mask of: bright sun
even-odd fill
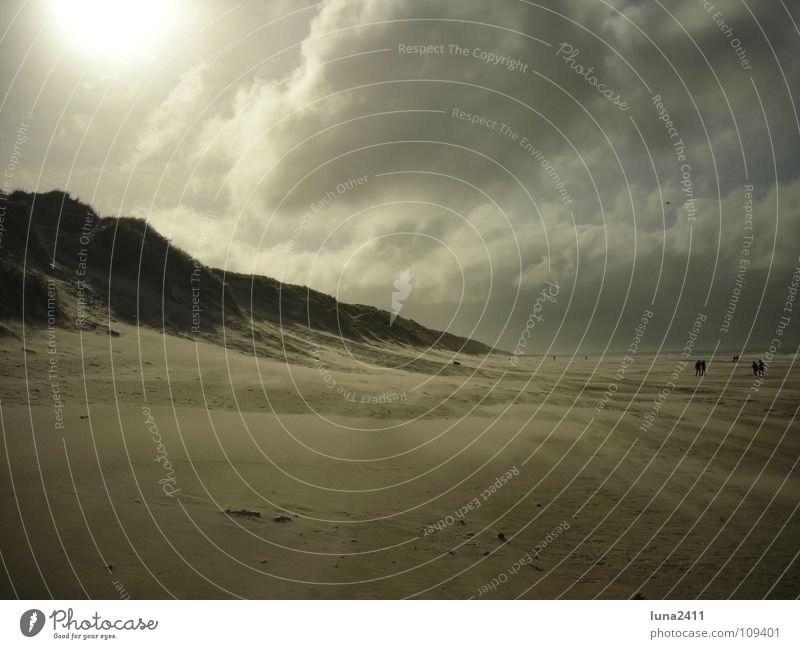
[[[158,36],[162,33],[172,17],[172,0],[51,0],[57,15],[69,35],[81,45],[96,54],[114,57],[126,57],[144,52],[155,43]]]

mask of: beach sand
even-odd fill
[[[506,355],[472,356],[430,352],[416,359],[417,349],[360,345],[358,361],[340,347],[322,343],[306,361],[256,358],[241,351],[115,323],[119,337],[57,329],[55,353],[49,355],[46,329],[4,336],[0,349],[2,436],[0,468],[0,514],[2,518],[0,591],[5,598],[519,598],[794,598],[800,595],[800,475],[799,376],[788,360],[773,362],[762,386],[755,390],[749,356],[736,365],[727,358],[710,362],[705,378],[695,377],[692,358],[648,428],[641,428],[655,398],[669,382],[678,358],[640,353],[618,382],[619,356],[604,360],[524,357],[515,369]],[[600,411],[594,409],[611,382],[618,388]],[[368,363],[385,356],[405,368],[389,369]]]

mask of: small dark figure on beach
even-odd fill
[[[701,359],[700,364],[700,374],[701,376],[705,376],[706,372],[706,361]]]
[[[752,365],[753,375],[754,377],[758,377],[759,373],[759,364],[755,361],[753,361]]]
[[[701,371],[701,366],[702,368],[701,361],[699,360],[697,360],[695,364],[695,370],[696,370],[695,374],[696,376],[700,375]]]
[[[763,377],[765,376],[765,365],[761,359],[758,362],[758,371],[760,376]]]
[[[737,363],[739,360],[739,355],[734,355],[732,359],[732,362]]]

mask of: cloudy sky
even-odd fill
[[[532,353],[589,353],[626,348],[645,309],[655,313],[644,342],[647,348],[680,349],[698,313],[706,318],[699,345],[707,349],[763,351],[774,337],[800,254],[800,123],[794,100],[799,83],[800,8],[784,0],[590,0],[534,2],[519,0],[378,0],[195,2],[183,0],[7,1],[0,4],[0,72],[5,90],[0,107],[1,165],[14,158],[11,186],[32,190],[67,189],[107,215],[139,215],[205,263],[238,272],[266,274],[331,293],[341,300],[390,308],[394,282],[408,269],[413,279],[401,315],[511,349],[528,323]],[[795,312],[780,351],[796,352],[800,314]]]

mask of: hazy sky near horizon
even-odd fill
[[[41,191],[60,187],[93,204],[102,215],[139,215],[207,264],[239,272],[266,274],[388,310],[401,272],[409,270],[413,279],[401,315],[511,350],[527,327],[526,353],[558,353],[579,348],[581,353],[626,349],[645,310],[653,312],[642,347],[682,348],[699,313],[705,318],[698,345],[707,348],[763,350],[775,336],[800,254],[800,123],[794,100],[800,83],[800,8],[783,0],[694,0],[458,1],[378,0],[198,2],[117,0],[118,15],[87,0],[66,11],[54,0],[0,4],[0,62],[4,93],[0,108],[1,166],[15,160],[9,186]],[[793,354],[800,338],[800,312],[794,310],[779,351]]]

